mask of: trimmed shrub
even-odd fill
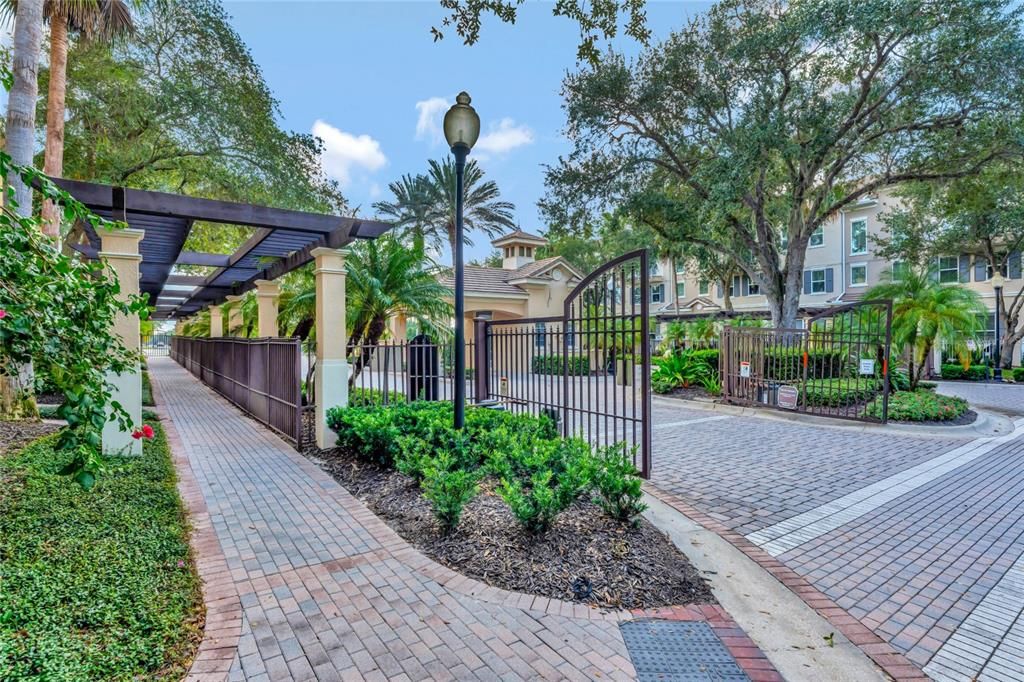
[[[968,411],[968,403],[963,398],[938,394],[931,390],[919,389],[913,392],[903,391],[893,393],[889,396],[888,411],[888,419],[895,421],[942,421],[956,419]],[[881,419],[882,400],[875,400],[867,408],[867,414]]]
[[[536,374],[559,375],[563,374],[563,365],[566,356],[560,355],[537,355],[531,359],[531,371]],[[591,373],[589,356],[583,355],[569,355],[568,360],[568,372],[570,376],[585,376]]]
[[[972,365],[965,369],[959,364],[943,364],[941,367],[941,378],[949,380],[961,380],[976,381],[987,380],[989,377],[989,370],[987,366],[983,365]]]
[[[634,521],[648,506],[642,502],[642,482],[633,462],[637,447],[628,452],[620,445],[612,445],[599,450],[597,454],[597,464],[593,479],[593,485],[597,495],[594,501],[611,517],[624,522]]]
[[[463,469],[458,466],[457,458],[446,452],[438,454],[424,470],[421,486],[425,498],[431,502],[435,516],[446,530],[454,529],[458,524],[463,508],[479,491],[478,482],[481,476],[480,472]]]
[[[1011,376],[1014,382],[1024,382],[1024,367],[1014,367],[1011,371]]]
[[[802,398],[805,404],[813,406],[822,406],[841,407],[868,401],[877,394],[881,387],[879,382],[872,378],[831,378],[825,379],[808,380],[802,389]]]
[[[400,403],[406,402],[405,396],[396,391],[385,391],[378,389],[355,387],[349,391],[349,406],[378,406],[387,404]]]
[[[694,352],[688,351],[676,351],[662,357],[657,369],[652,373],[652,389],[658,393],[668,393],[678,388],[685,388],[694,385],[701,385],[709,377],[717,375],[717,369],[711,369],[704,358],[694,356]]]
[[[719,370],[719,362],[720,352],[716,347],[711,349],[703,349],[686,351],[693,360],[704,362],[708,367],[712,371],[717,375]]]
[[[497,492],[510,508],[522,526],[530,533],[542,533],[550,528],[558,514],[572,504],[591,485],[596,467],[596,462],[587,443],[576,437],[551,441],[539,441],[527,448],[521,448],[510,457],[509,474],[501,479]]]

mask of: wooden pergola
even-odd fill
[[[390,229],[391,225],[383,222],[172,194],[55,178],[54,182],[99,216],[127,223],[128,227],[145,231],[145,236],[140,243],[140,291],[149,295],[150,302],[156,309],[152,319],[180,319],[254,288],[256,280],[273,280],[312,261],[312,251],[320,247],[340,249],[357,239],[375,239]],[[182,250],[195,221],[256,228],[254,234],[231,254],[217,254]],[[91,258],[99,257],[101,240],[92,225],[77,225],[67,245]],[[175,265],[207,266],[216,269],[208,275],[175,274]]]
[[[392,227],[382,222],[53,178],[54,182],[99,216],[126,223],[129,229],[99,231],[91,224],[76,224],[65,245],[91,258],[103,258],[120,281],[122,296],[145,293],[155,310],[152,319],[184,319],[208,307],[211,311],[211,336],[223,336],[223,313],[219,305],[255,288],[259,305],[259,336],[277,336],[277,278],[315,260],[316,298],[316,436],[319,447],[333,447],[336,438],[326,424],[326,410],[333,405],[347,405],[348,389],[345,324],[345,246],[358,239],[376,239]],[[195,221],[252,227],[252,235],[230,254],[203,253],[183,250]],[[141,370],[137,370],[108,378],[114,387],[113,396],[128,411],[135,423],[141,423]],[[141,453],[141,445],[111,422],[103,429],[104,452]],[[117,319],[114,330],[129,347],[140,348],[138,315]],[[174,271],[177,265],[210,267],[208,274],[200,275]]]

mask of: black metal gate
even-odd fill
[[[725,326],[720,339],[720,368],[723,398],[728,403],[765,407],[860,421],[886,423],[890,388],[889,365],[891,340],[892,302],[887,300],[870,300],[837,307],[808,319],[804,329],[740,327]]]
[[[581,281],[566,300],[561,315],[507,320],[477,319],[475,334],[474,382],[477,399],[497,401],[510,411],[548,414],[560,423],[563,434],[581,436],[597,447],[619,444],[632,454],[634,464],[645,478],[651,474],[651,375],[649,315],[650,300],[649,265],[646,250],[632,252],[610,261]]]

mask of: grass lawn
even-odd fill
[[[65,463],[52,449],[53,437],[43,438],[17,453],[0,458],[0,680],[125,680],[180,679],[201,638],[202,606],[200,587],[189,553],[188,526],[175,485],[175,476],[164,432],[157,421],[150,421],[157,436],[145,444],[142,458],[112,458],[91,493],[83,491],[68,478],[56,475]]]

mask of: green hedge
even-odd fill
[[[852,405],[868,401],[876,395],[881,388],[880,383],[876,380],[868,378],[855,379],[851,378],[832,378],[826,379],[809,380],[803,387],[801,397],[805,404],[813,406],[823,406],[840,407]]]
[[[719,368],[719,360],[720,354],[718,349],[700,349],[698,350],[683,351],[691,358],[695,361],[699,361],[704,363],[717,375]]]
[[[989,377],[989,368],[983,365],[971,365],[965,370],[961,364],[943,364],[941,367],[941,378],[949,380],[959,380],[978,381],[987,380]]]
[[[564,355],[537,355],[532,358],[531,371],[536,374],[561,375],[563,371]],[[568,360],[568,372],[570,376],[588,376],[591,370],[589,356],[583,355],[569,355]]]
[[[1011,373],[1012,379],[1016,382],[1024,382],[1024,367],[1016,367],[1011,369]]]
[[[396,391],[385,391],[378,389],[373,389],[357,387],[351,390],[349,394],[349,406],[355,407],[362,406],[378,406],[386,404],[398,403],[402,403],[406,401],[405,396]]]
[[[888,419],[894,421],[943,421],[955,419],[968,411],[968,403],[963,398],[938,394],[931,390],[919,388],[916,392],[902,391],[889,394]],[[882,400],[875,400],[868,406],[866,413],[871,416],[881,418]]]
[[[765,356],[765,374],[767,379],[778,381],[792,381],[800,379],[804,376],[803,359],[803,349],[798,347],[774,347],[766,349]],[[846,365],[846,356],[842,351],[830,349],[813,349],[808,351],[808,377],[830,378],[843,376]]]
[[[156,432],[153,440],[144,443],[141,457],[109,457],[95,487],[87,493],[68,477],[58,474],[69,458],[54,449],[54,437],[43,438],[17,453],[0,458],[0,480],[5,481],[0,503],[0,680],[134,680],[181,679],[201,634],[202,598],[188,543],[189,528],[176,487],[176,479],[165,435],[157,422],[149,422]]]

